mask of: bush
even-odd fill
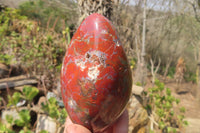
[[[34,1],[29,1],[24,3],[19,7],[20,11],[20,14],[26,16],[31,19],[35,20],[41,23],[41,26],[47,28],[52,28],[56,31],[61,33],[65,28],[66,27],[70,27],[70,29],[73,29],[77,21],[75,20],[78,18],[73,16],[77,16],[76,8],[76,7],[75,3],[69,0],[65,1],[65,3],[60,2],[60,3],[55,2],[57,1],[40,0],[36,0]],[[65,8],[67,7],[68,9]]]
[[[190,71],[188,72],[184,75],[184,79],[188,82],[198,83],[197,82],[197,73],[195,73]]]
[[[14,120],[14,119],[11,115],[7,115],[6,117],[7,125],[4,125],[1,121],[0,124],[0,132],[2,132],[15,133],[12,128],[12,124],[16,125],[22,128],[20,131],[20,133],[24,133],[23,132],[27,133],[31,133],[32,131],[30,130],[31,126],[30,122],[31,120],[30,111],[31,103],[34,97],[38,94],[39,90],[37,88],[33,87],[31,87],[25,86],[23,89],[22,94],[18,92],[15,92],[12,96],[8,96],[9,102],[7,106],[10,108],[14,108],[17,112],[19,116],[19,118]],[[28,102],[28,108],[26,109],[19,110],[19,107],[17,105],[20,101],[22,99],[26,99]]]
[[[62,59],[65,53],[66,47],[70,40],[69,30],[65,30],[69,28],[67,26],[61,35],[52,30],[47,30],[39,26],[37,22],[30,20],[25,16],[20,15],[19,10],[13,9],[8,8],[0,14],[0,39],[1,43],[0,48],[0,62],[7,64],[20,66],[28,73],[32,75],[44,75],[50,79],[53,79],[60,71],[62,63]],[[52,84],[48,86],[50,86],[54,83],[51,81]]]
[[[167,77],[168,76],[170,78],[174,78],[175,72],[176,72],[176,68],[174,67],[170,67],[168,73]]]
[[[179,111],[175,111],[174,106],[175,104],[178,105],[180,101],[180,99],[176,99],[171,93],[171,91],[169,88],[165,88],[164,83],[162,83],[158,80],[156,80],[155,83],[155,87],[149,88],[147,92],[144,93],[149,96],[149,102],[146,107],[146,108],[150,115],[151,121],[155,126],[155,130],[158,129],[164,132],[170,133],[171,131],[176,132],[178,128],[182,128],[184,125],[188,125],[188,122],[184,120],[185,116],[184,118],[185,108],[180,106]]]
[[[18,119],[14,119],[13,116],[9,115],[6,116],[6,118],[7,124],[3,124],[0,120],[0,132],[12,133],[16,133],[15,132],[12,126],[12,125],[16,125],[21,128],[19,132],[20,133],[32,133],[33,128],[31,125],[31,117],[30,113],[32,109],[32,104],[33,100],[35,97],[39,92],[40,91],[36,88],[31,86],[25,86],[22,91],[22,93],[18,92],[15,92],[12,96],[8,96],[9,100],[8,105],[8,109],[13,108],[17,111],[19,117]],[[44,111],[56,122],[57,128],[57,129],[64,123],[67,116],[67,113],[65,109],[63,108],[64,109],[59,108],[58,104],[55,98],[50,98],[45,105],[44,103],[43,106],[43,111]],[[27,109],[19,109],[21,108],[16,105],[21,101],[19,100],[24,99],[28,101]],[[44,131],[43,129],[42,133],[46,133],[48,131]]]

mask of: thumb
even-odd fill
[[[69,117],[67,117],[65,125],[64,133],[91,133],[88,129],[83,126],[76,124],[75,124],[71,121]]]
[[[88,129],[80,125],[76,124],[73,124],[69,125],[66,129],[66,133],[91,133]]]

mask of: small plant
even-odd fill
[[[173,79],[175,74],[176,68],[174,67],[170,67],[168,73],[167,77],[168,76],[170,79]]]
[[[66,0],[61,2],[53,1],[39,0],[35,0],[33,1],[29,1],[22,3],[19,7],[21,16],[22,15],[24,15],[31,19],[40,21],[42,27],[53,28],[58,32],[61,32],[65,29],[62,27],[70,26],[70,27],[74,25],[76,21],[77,18],[75,18],[73,17],[77,15],[77,11],[75,10],[70,10],[67,8],[76,8],[76,4],[72,1],[70,0]]]
[[[69,27],[66,27],[66,29],[62,31],[62,33],[64,36],[67,35],[68,45],[70,44],[71,39],[70,35],[70,31]]]
[[[198,77],[199,69],[197,69],[196,73],[194,72],[188,72],[184,75],[184,79],[188,82],[198,83]]]
[[[130,64],[130,68],[133,69],[134,69],[136,64],[136,60],[132,59],[131,58]]]
[[[37,21],[29,20],[27,17],[20,14],[20,9],[12,9],[6,8],[0,15],[0,62],[8,65],[19,66],[27,73],[34,76],[37,75],[45,75],[46,79],[44,80],[49,80],[49,83],[45,82],[47,89],[53,86],[54,80],[52,80],[54,76],[60,72],[62,61],[66,47],[66,42],[70,40],[70,31],[67,27],[64,37],[61,33],[58,33],[53,30],[46,29],[43,27],[41,27]],[[53,75],[50,73],[56,73]]]
[[[51,97],[47,102],[46,104],[42,103],[43,110],[52,118],[55,120],[57,128],[55,129],[57,129],[63,124],[64,124],[65,121],[67,116],[67,112],[66,112],[65,108],[61,109],[59,109],[58,103],[56,99],[57,98]]]
[[[30,130],[31,126],[30,122],[31,120],[30,111],[31,103],[33,99],[39,92],[39,90],[37,88],[29,86],[25,86],[23,89],[22,93],[16,92],[11,96],[8,96],[9,101],[7,106],[10,108],[14,108],[17,111],[19,118],[15,119],[11,115],[7,115],[6,118],[7,124],[5,125],[1,123],[0,124],[0,132],[2,132],[15,133],[12,128],[12,126],[13,124],[23,128],[20,131],[20,133],[32,133],[31,128]],[[21,101],[19,100],[24,99],[28,101],[28,108],[26,109],[21,109],[16,105]]]
[[[15,109],[19,117],[15,118],[11,115],[7,115],[6,118],[6,124],[0,121],[0,132],[11,133],[15,133],[15,132],[12,127],[12,125],[16,125],[19,127],[21,127],[21,129],[19,133],[31,133],[33,132],[32,129],[30,122],[31,122],[31,118],[30,111],[33,109],[31,108],[32,102],[35,97],[39,92],[40,91],[36,88],[31,86],[25,86],[22,91],[22,93],[18,92],[15,92],[12,96],[8,96],[9,101],[7,107],[8,105],[8,109]],[[49,116],[55,120],[57,125],[57,129],[64,123],[66,118],[67,114],[64,108],[62,109],[59,108],[57,102],[55,98],[50,98],[47,103],[48,104],[43,104],[43,109]],[[20,108],[18,105],[18,103],[23,99],[27,101],[27,108]],[[47,133],[47,131],[43,130],[42,129],[41,133]]]
[[[11,27],[10,25],[12,24],[12,20],[18,19],[21,20],[23,20],[27,18],[24,16],[19,15],[19,10],[16,9],[14,10],[10,8],[6,8],[0,15],[0,39],[3,38],[4,35],[9,35],[13,32],[11,32]]]
[[[176,128],[180,128],[186,125],[188,125],[188,121],[184,121],[185,116],[184,118],[185,108],[183,107],[179,108],[179,110],[178,112],[173,109],[175,108],[173,108],[175,104],[179,105],[180,100],[175,98],[171,93],[171,91],[169,88],[165,88],[164,83],[162,83],[158,80],[155,81],[155,86],[147,90],[149,91],[144,93],[149,96],[150,99],[149,104],[147,104],[146,108],[150,115],[151,125],[152,131],[151,131],[152,133],[154,129],[158,129],[164,132],[170,133],[171,132],[177,132],[178,129]],[[155,126],[157,127],[153,128],[155,124]]]
[[[0,54],[0,63],[3,63],[7,65],[11,64],[11,62],[13,58],[13,56],[12,55],[4,54]]]

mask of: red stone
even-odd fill
[[[103,16],[95,13],[87,17],[82,23],[77,30],[72,39],[68,49],[64,58],[61,74],[61,84],[62,96],[64,103],[66,109],[71,119],[75,123],[80,124],[86,127],[94,132],[103,130],[113,123],[123,112],[126,106],[130,96],[132,83],[132,79],[131,72],[126,55],[122,47],[121,43],[113,26],[110,21]]]

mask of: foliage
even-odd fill
[[[176,72],[176,68],[174,67],[170,67],[168,73],[167,77],[168,76],[170,78],[174,78],[175,72]]]
[[[7,124],[3,124],[0,120],[0,132],[3,132],[14,133],[16,132],[12,129],[12,125],[16,125],[23,128],[20,131],[20,133],[32,133],[31,128],[31,123],[30,125],[31,119],[31,114],[30,116],[31,107],[31,103],[34,98],[39,92],[39,91],[36,87],[28,86],[24,86],[22,93],[18,92],[16,92],[11,96],[7,97],[9,98],[9,102],[7,106],[10,108],[14,108],[17,112],[19,117],[18,119],[12,117],[14,116],[8,115],[6,117]],[[46,105],[43,104],[43,109],[47,114],[48,112],[49,116],[55,120],[57,124],[57,128],[61,126],[60,125],[64,123],[66,118],[67,114],[64,108],[62,109],[60,109],[57,102],[55,98],[50,98]],[[17,105],[22,99],[26,99],[28,101],[27,110],[26,108],[24,109],[19,108]],[[46,133],[48,131],[43,130],[42,133]]]
[[[27,100],[31,100],[29,101],[33,100],[33,99],[39,92],[39,90],[37,88],[30,86],[26,86],[24,87],[22,92],[25,97],[23,97]]]
[[[24,15],[31,19],[39,21],[41,23],[42,27],[52,28],[56,30],[54,31],[61,32],[65,29],[62,28],[68,27],[73,28],[76,23],[76,21],[71,21],[75,19],[76,19],[77,13],[76,10],[73,10],[77,7],[76,6],[73,1],[67,0],[64,2],[66,3],[59,2],[61,3],[57,3],[57,1],[38,0],[34,0],[36,1],[29,1],[24,3],[19,7],[20,11],[20,14]]]
[[[16,19],[23,20],[28,19],[24,16],[22,16],[19,14],[19,10],[15,9],[17,10],[14,10],[10,8],[6,8],[0,15],[0,38],[2,38],[4,34],[5,35],[10,35],[11,33],[11,27],[9,27],[13,24],[12,23],[11,21]]]
[[[7,65],[11,64],[11,63],[13,56],[6,54],[0,54],[0,63],[5,63]]]
[[[23,10],[6,8],[0,14],[0,62],[9,65],[15,65],[20,66],[28,73],[34,75],[44,75],[49,78],[53,79],[51,75],[56,76],[56,73],[60,71],[62,63],[62,59],[65,51],[66,45],[70,40],[70,32],[69,28],[64,26],[64,30],[62,33],[58,33],[51,29],[40,27],[37,21],[30,20],[25,16],[21,14]],[[13,124],[21,127],[20,133],[26,132],[27,133],[32,132],[30,129],[32,128],[30,123],[31,117],[30,113],[32,106],[32,102],[35,97],[39,92],[37,88],[29,86],[25,86],[21,92],[15,92],[12,96],[8,96],[8,108],[13,108],[17,111],[19,118],[16,119],[11,116],[6,116],[7,125],[0,122],[0,132],[14,133],[12,126]],[[57,103],[52,104],[53,101],[49,101],[47,105],[44,106],[49,107],[53,110],[45,110],[60,126],[65,120],[67,114],[65,109],[59,109]],[[21,109],[17,104],[22,100],[27,100],[27,109]],[[56,110],[51,108],[56,106]],[[52,87],[53,82],[51,82],[50,86]]]
[[[0,120],[0,130],[1,132],[10,133],[15,133],[11,128],[11,127],[12,126],[8,125],[3,124]]]
[[[197,77],[198,79],[197,73],[198,75],[198,71],[195,73],[190,71],[186,73],[184,77],[184,79],[188,82],[190,82],[197,83],[198,81]],[[197,70],[198,70],[198,69],[197,68]]]
[[[133,69],[134,69],[136,64],[136,60],[132,59],[131,58],[130,64],[130,68]]]
[[[9,96],[8,95],[9,101],[8,106],[14,105],[15,106],[18,104],[16,103],[20,103],[19,102],[22,98],[28,100],[30,102],[32,101],[35,96],[39,93],[39,91],[36,87],[28,86],[24,86],[22,93],[22,95],[20,92],[16,92],[11,96],[13,97]]]
[[[48,113],[49,116],[56,120],[58,127],[60,124],[64,124],[65,120],[67,116],[67,113],[65,109],[64,108],[60,110],[59,109],[58,103],[56,99],[53,97],[52,97],[48,100],[47,104],[42,104],[43,108],[44,111]]]
[[[23,89],[22,93],[16,92],[11,96],[8,96],[9,101],[7,106],[11,108],[14,107],[16,110],[18,114],[19,118],[13,118],[13,116],[9,115],[6,116],[6,118],[7,124],[4,124],[0,123],[0,131],[11,133],[15,133],[14,132],[11,125],[16,125],[23,128],[20,131],[20,133],[32,133],[32,131],[30,129],[31,125],[30,123],[31,119],[30,112],[30,104],[33,99],[39,92],[37,88],[28,86],[25,86]],[[20,108],[16,105],[21,101],[19,100],[24,99],[28,100],[28,109],[18,109]]]
[[[69,30],[67,26],[62,34],[56,33],[55,31],[46,29],[40,27],[37,21],[28,20],[26,16],[21,16],[18,9],[12,9],[6,8],[0,15],[0,43],[1,41],[0,50],[0,62],[9,65],[15,65],[20,66],[28,73],[32,75],[44,75],[50,79],[54,78],[51,76],[56,76],[57,73],[60,72],[62,61],[66,47],[66,44],[70,42],[70,35]],[[54,83],[50,81],[50,85],[47,88]],[[55,73],[53,75],[49,73]]]
[[[165,88],[164,83],[162,83],[158,80],[155,81],[155,86],[147,90],[149,91],[144,93],[149,96],[150,100],[147,106],[146,107],[147,110],[150,111],[152,117],[157,124],[156,124],[157,128],[163,131],[166,130],[168,133],[174,131],[172,132],[176,132],[177,131],[177,127],[180,128],[184,126],[184,125],[188,125],[188,122],[184,120],[185,116],[184,118],[185,109],[184,107],[180,107],[178,112],[174,109],[175,103],[177,106],[180,102],[180,100],[175,98],[171,93],[171,91],[169,88]]]

